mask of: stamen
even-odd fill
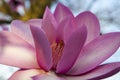
[[[58,43],[54,42],[51,47],[52,48],[52,52],[53,64],[53,69],[56,69],[57,64],[59,61],[61,57],[64,46],[64,45],[63,41],[59,41]]]

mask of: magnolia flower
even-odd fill
[[[102,35],[100,35],[100,26],[98,20],[95,15],[88,11],[82,13],[75,17],[73,15],[69,9],[63,5],[59,3],[56,8],[54,13],[52,14],[48,8],[46,8],[43,18],[44,19],[33,19],[29,21],[24,23],[24,22],[18,20],[14,20],[11,24],[11,32],[5,31],[0,31],[0,43],[1,41],[0,48],[0,63],[3,64],[17,67],[21,68],[20,70],[16,72],[11,76],[9,80],[98,80],[109,77],[116,73],[120,70],[120,62],[109,63],[105,64],[100,64],[108,58],[119,48],[120,44],[120,32],[115,32]]]

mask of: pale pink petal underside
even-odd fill
[[[11,27],[11,31],[26,41],[33,46],[34,46],[34,43],[32,35],[30,30],[30,26],[26,23],[23,22],[19,20],[14,20],[13,22],[12,20]]]
[[[32,46],[21,38],[14,34],[15,33],[2,31],[0,33],[0,64],[4,64],[6,65],[18,67],[23,68],[37,68],[39,67],[37,63],[36,57],[35,50]]]
[[[42,75],[38,75],[31,78],[34,80],[66,80],[64,78],[58,77],[56,74],[56,76],[52,74],[40,74]]]
[[[81,27],[77,29],[73,32],[68,40],[65,45],[63,51],[60,61],[58,63],[56,71],[57,70],[56,72],[59,73],[64,73],[68,71],[72,66],[77,58],[85,42],[87,35],[86,27],[84,26]]]
[[[75,18],[76,26],[79,27],[83,25],[86,25],[88,34],[87,33],[87,38],[86,45],[88,43],[100,35],[100,25],[98,20],[96,16],[90,12],[89,11],[85,11],[87,12],[84,12],[80,14]]]
[[[66,76],[66,79],[71,80],[100,80],[106,78],[107,78],[115,74],[120,71],[120,62],[115,62],[113,63],[112,63],[101,65],[94,69],[83,75],[77,76]],[[106,79],[106,80],[107,80],[108,79]]]
[[[36,75],[44,73],[42,70],[35,69],[32,69],[28,70],[21,70],[17,71],[11,76],[9,80],[34,80],[30,77],[36,76]]]
[[[70,70],[68,73],[68,74],[75,75],[81,74],[86,72],[94,68],[104,61],[108,58],[119,48],[120,44],[120,32],[116,32],[112,33],[109,33],[101,36],[97,38],[88,44],[82,49],[80,54],[74,65]]]
[[[41,67],[42,68],[48,71],[51,67],[52,65],[52,50],[51,50],[49,42],[45,34],[40,28],[31,26],[31,30],[34,38],[37,55],[36,53],[37,57],[37,59],[39,64]]]

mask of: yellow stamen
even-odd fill
[[[61,57],[64,46],[64,45],[63,41],[60,41],[56,43],[55,41],[51,46],[52,50],[53,65],[53,69],[55,69],[57,65],[57,64],[59,61]]]

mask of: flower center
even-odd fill
[[[52,51],[53,64],[53,67],[51,68],[56,69],[57,64],[59,61],[61,57],[64,46],[64,42],[62,40],[58,42],[55,42],[51,45]]]

